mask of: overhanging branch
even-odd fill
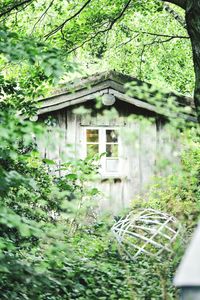
[[[171,6],[165,3],[164,6],[165,10],[172,16],[173,16],[173,17],[182,27],[186,29],[186,22],[184,18],[180,15],[173,9],[170,7]]]
[[[66,24],[67,23],[71,20],[77,17],[85,8],[92,0],[87,0],[83,6],[73,15],[65,20],[64,22],[57,27],[47,34],[45,36],[46,40],[47,39],[54,34],[63,29],[63,28]]]
[[[160,1],[164,2],[168,2],[176,5],[184,9],[186,9],[186,0],[164,0],[166,1],[162,0]]]
[[[106,29],[100,30],[97,32],[92,36],[85,41],[84,41],[82,45],[78,46],[71,51],[73,51],[78,48],[79,48],[84,44],[96,37],[98,35],[102,33],[104,33],[112,29],[113,25],[121,18],[129,6],[132,0],[128,0],[121,12],[111,21],[109,25]],[[76,13],[67,19],[61,24],[53,30],[47,34],[45,36],[46,40],[47,39],[51,36],[59,31],[61,31],[61,32],[64,38],[64,36],[63,29],[67,22],[68,22],[78,16],[84,9],[92,0],[88,0]]]
[[[141,80],[142,74],[142,68],[143,58],[146,48],[150,48],[148,47],[158,44],[163,44],[171,41],[172,40],[176,39],[183,38],[189,39],[189,37],[185,36],[171,36],[159,34],[151,34],[155,36],[154,37],[153,40],[149,43],[144,44],[140,55],[140,61],[139,72],[139,76],[138,76]],[[161,37],[165,37],[165,39],[161,39]]]
[[[37,21],[34,25],[32,30],[32,34],[35,29],[37,25],[41,20],[42,22],[42,20],[48,12],[49,10],[52,6],[54,2],[54,0],[51,0],[51,1],[45,10],[41,15]]]
[[[88,38],[81,44],[72,49],[73,50],[68,51],[68,54],[71,53],[76,50],[82,47],[87,43],[94,39],[95,38],[99,35],[107,32],[111,30],[116,22],[123,16],[125,12],[128,8],[132,0],[129,0],[124,7],[120,13],[112,20],[107,28],[97,31],[97,32]],[[63,39],[64,37],[64,33],[62,33],[63,35]]]
[[[128,29],[132,32],[142,34],[154,36],[158,37],[162,37],[176,39],[189,39],[189,36],[187,35],[173,35],[163,34],[154,32],[142,31],[138,30],[134,30]]]
[[[3,15],[4,16],[8,14],[12,11],[17,9],[22,6],[26,4],[32,3],[34,1],[32,0],[26,0],[18,2],[13,5],[7,7],[7,9],[6,7],[4,11],[0,13],[0,19]]]

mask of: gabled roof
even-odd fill
[[[136,86],[141,87],[145,85],[149,91],[149,99],[152,98],[152,85],[141,81],[136,78],[113,71],[98,73],[93,75],[86,78],[81,78],[73,82],[66,83],[64,88],[56,89],[50,97],[43,99],[39,100],[40,107],[37,114],[42,114],[58,110],[63,109],[70,106],[83,103],[87,101],[93,101],[98,97],[104,94],[110,94],[114,95],[117,99],[131,104],[137,107],[142,108],[155,113],[158,113],[158,108],[149,101],[147,95],[138,97],[138,95],[133,97],[126,94],[126,89],[124,85],[133,81]],[[175,96],[179,105],[183,106],[187,105],[191,106],[193,102],[191,98],[188,98],[181,96],[176,95],[172,93],[166,93],[165,99],[170,96]],[[153,88],[154,92],[157,91]]]

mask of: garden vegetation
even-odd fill
[[[66,300],[77,299],[81,300],[134,299],[177,299],[178,295],[172,283],[174,274],[190,236],[199,219],[200,211],[200,143],[197,123],[171,122],[171,128],[181,139],[182,147],[179,166],[176,173],[172,167],[168,177],[157,176],[145,195],[137,199],[133,199],[132,208],[136,210],[145,207],[150,207],[174,215],[183,226],[183,239],[179,239],[174,245],[174,252],[169,254],[164,253],[158,257],[142,256],[134,261],[124,257],[109,230],[115,221],[111,216],[92,216],[87,203],[95,204],[99,191],[84,184],[96,175],[98,158],[87,158],[83,160],[66,161],[63,167],[67,172],[64,177],[59,178],[48,171],[53,162],[42,159],[38,151],[36,140],[44,134],[45,127],[32,121],[37,111],[37,98],[48,94],[59,82],[76,76],[88,67],[88,74],[98,69],[114,69],[130,74],[154,84],[161,85],[189,96],[194,88],[194,76],[192,66],[192,51],[183,21],[183,12],[179,7],[176,11],[180,21],[171,13],[163,7],[162,1],[136,1],[136,6],[130,1],[85,1],[16,1],[6,0],[0,2],[0,105],[1,109],[0,116],[0,299],[5,300]],[[170,1],[193,13],[195,8],[194,1],[177,1]],[[198,86],[196,82],[196,105],[198,114]]]

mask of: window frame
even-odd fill
[[[98,145],[98,154],[100,151],[100,143],[99,134],[99,130],[96,128],[87,128],[85,131],[85,155],[83,156],[87,157],[87,151],[88,153],[87,149],[88,150],[87,146],[90,145]],[[96,142],[92,142],[87,140],[87,130],[97,130],[98,132],[98,141]]]
[[[101,167],[99,169],[100,174],[104,177],[118,177],[122,174],[120,173],[121,167],[121,156],[120,158],[121,150],[121,142],[119,133],[117,142],[107,142],[106,135],[106,130],[115,130],[119,132],[120,128],[119,126],[84,126],[84,140],[83,138],[84,145],[83,150],[84,148],[84,157],[87,157],[87,145],[89,144],[93,144],[91,141],[91,143],[87,141],[87,130],[98,130],[98,143],[93,143],[99,145],[99,154],[107,152],[106,151],[106,145],[110,144],[114,144],[118,145],[118,156],[116,157],[108,157],[104,155],[101,157],[100,162]],[[106,162],[109,160],[118,160],[118,170],[115,172],[110,172],[106,170]]]

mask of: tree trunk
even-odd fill
[[[200,0],[187,0],[186,5],[186,20],[188,33],[190,37],[192,46],[195,77],[195,82],[194,99],[197,115],[198,121],[200,124]]]

